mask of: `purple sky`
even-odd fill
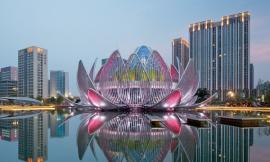
[[[189,24],[207,19],[220,20],[222,16],[228,15],[244,11],[250,11],[251,15],[251,61],[255,66],[255,84],[259,78],[266,80],[270,80],[270,75],[268,71],[270,67],[270,12],[269,8],[270,4],[270,0],[262,0],[258,1],[252,0],[224,0],[220,1],[212,0],[173,0],[166,1],[162,0],[119,0],[109,1],[98,0],[94,1],[90,0],[48,0],[44,1],[38,0],[0,0],[0,66],[1,67],[12,65],[17,66],[17,50],[34,45],[48,49],[49,65],[49,70],[64,70],[70,72],[70,86],[73,94],[77,94],[76,79],[76,73],[78,61],[82,59],[88,69],[96,57],[101,59],[109,56],[113,50],[119,49],[123,57],[127,57],[131,53],[139,46],[143,44],[147,45],[154,49],[158,50],[164,57],[168,64],[171,63],[171,40],[180,36],[188,37],[188,28]]]

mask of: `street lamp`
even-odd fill
[[[233,91],[229,91],[227,94],[228,97],[232,99],[235,97],[235,93]]]

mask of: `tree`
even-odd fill
[[[50,97],[48,100],[49,103],[54,104],[56,103],[56,98],[54,97]]]
[[[43,100],[42,96],[38,96],[36,99],[39,101],[42,101]]]
[[[210,95],[209,91],[205,88],[199,88],[196,93],[195,95],[199,96],[198,97],[196,102],[199,103],[197,102],[201,102],[207,99]]]
[[[65,99],[61,96],[58,96],[56,100],[57,105],[58,104],[61,104],[64,100]]]
[[[265,95],[264,100],[266,104],[270,104],[270,90],[268,90]]]

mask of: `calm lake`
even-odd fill
[[[156,113],[128,112],[130,113],[116,112],[103,112],[64,110],[47,112],[43,111],[5,112],[0,112],[0,162],[15,162],[19,161],[36,162],[48,161],[49,162],[67,161],[74,162],[79,162],[132,161],[138,161],[149,162],[153,161],[180,162],[269,162],[270,148],[270,128],[267,119],[270,113],[233,111],[205,111],[201,112],[193,111],[186,112]],[[253,118],[260,119],[259,125],[251,127],[232,126],[231,124],[220,124],[219,119],[220,115],[235,118]],[[191,124],[187,122],[188,118],[199,119],[197,123]]]

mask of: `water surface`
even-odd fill
[[[63,111],[39,112],[37,111],[12,113],[2,112],[0,116],[0,161],[6,162],[29,161],[46,161],[50,162],[61,161],[69,161],[73,162],[80,161],[84,162],[125,161],[154,161],[179,162],[183,161],[202,162],[265,162],[269,162],[270,146],[270,128],[265,120],[261,121],[260,127],[240,127],[228,125],[218,124],[217,119],[220,116],[264,118],[268,115],[267,113],[253,112],[234,112],[230,111],[192,112],[162,113],[132,113],[110,112],[86,112],[65,110]],[[186,123],[187,117],[193,117],[210,120],[206,125],[200,126],[192,126]]]

